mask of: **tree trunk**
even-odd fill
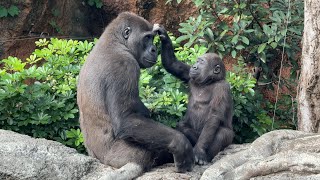
[[[309,132],[319,132],[320,112],[320,3],[316,1],[312,0],[305,0],[304,8],[304,27],[303,42],[301,68],[301,72],[298,93],[298,129],[302,131]]]

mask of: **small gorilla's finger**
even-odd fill
[[[166,39],[166,36],[164,35],[159,35],[160,39]]]

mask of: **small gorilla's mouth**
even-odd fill
[[[190,77],[191,76],[195,76],[199,74],[198,72],[195,72],[191,70],[189,72]]]
[[[189,74],[190,78],[193,79],[194,79],[199,76],[199,73],[197,72],[190,71]]]

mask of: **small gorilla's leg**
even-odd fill
[[[211,145],[208,150],[207,155],[209,163],[220,151],[221,151],[226,147],[231,144],[233,140],[234,134],[233,130],[224,127],[220,127],[217,132]]]
[[[176,129],[184,134],[188,139],[192,145],[192,146],[196,146],[194,145],[196,144],[199,137],[195,131],[184,122],[182,120],[182,122],[180,121],[177,125]]]

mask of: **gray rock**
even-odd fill
[[[69,148],[57,142],[43,139],[36,139],[10,131],[0,130],[0,179],[62,179],[60,180],[69,179],[97,179],[101,177],[106,173],[113,171],[111,167],[104,166],[95,159],[78,153],[75,149]]]
[[[231,145],[217,155],[210,164],[202,166],[195,166],[193,172],[183,173],[176,173],[173,163],[157,167],[137,178],[137,180],[157,180],[164,179],[168,180],[183,179],[189,179],[193,180],[198,179],[204,180],[211,179],[241,179],[266,180],[272,179],[313,180],[320,179],[320,134],[313,134],[290,130],[278,130],[263,135],[251,144]],[[0,179],[75,179],[92,180],[127,179],[131,173],[137,170],[137,166],[129,163],[124,167],[117,169],[101,164],[98,160],[78,153],[73,149],[65,146],[58,142],[42,139],[37,139],[9,131],[0,130]]]
[[[290,130],[277,130],[265,134],[256,140],[250,145],[242,150],[238,151],[227,156],[222,157],[206,170],[202,175],[201,180],[214,179],[235,179],[239,180],[246,179],[252,179],[256,180],[271,179],[320,179],[320,134],[313,134]]]

